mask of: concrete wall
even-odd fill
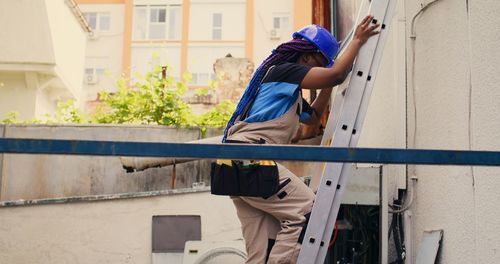
[[[408,90],[408,140],[411,148],[451,149],[499,150],[500,144],[497,139],[500,135],[499,101],[500,95],[497,64],[500,59],[500,49],[498,45],[500,39],[499,20],[496,12],[500,7],[500,1],[491,1],[440,0],[419,16],[413,26],[416,37],[415,43],[408,39],[407,54],[409,59],[407,73],[409,77]],[[500,242],[500,211],[496,203],[500,198],[498,190],[500,187],[499,168],[470,167],[419,166],[410,168],[410,172],[418,177],[416,188],[416,198],[413,210],[415,225],[413,225],[415,250],[419,248],[422,232],[429,229],[444,229],[444,237],[440,258],[442,263],[494,263],[498,261]],[[406,25],[408,36],[412,28],[411,19],[420,9],[422,1],[406,1]],[[415,52],[415,62],[410,59]]]
[[[35,199],[76,196],[164,190],[173,188],[174,167],[169,167],[148,169],[144,171],[128,173],[124,170],[118,157],[79,156],[21,155],[5,154],[3,160],[0,200]],[[66,126],[9,125],[4,128],[3,136],[13,138],[77,139],[86,140],[135,141],[166,142],[184,142],[201,138],[201,132],[197,129],[182,129],[154,126]],[[175,188],[190,188],[194,182],[202,182],[209,183],[209,161],[198,161],[175,165]],[[221,134],[220,130],[209,130],[206,136],[213,136]]]
[[[156,215],[201,215],[201,240],[206,241],[230,241],[242,238],[239,224],[234,207],[229,197],[214,196],[207,192],[195,193],[94,202],[57,204],[0,208],[0,263],[48,263],[52,264],[75,263],[152,263],[152,217]]]

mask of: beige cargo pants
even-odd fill
[[[238,217],[241,223],[243,236],[245,240],[248,257],[246,264],[262,264],[266,262],[266,258],[269,240],[275,240],[267,263],[272,264],[291,264],[296,263],[300,248],[299,237],[303,228],[305,228],[306,220],[305,215],[311,212],[315,196],[311,189],[304,184],[300,179],[282,165],[278,164],[279,174],[279,180],[281,189],[274,195],[266,199],[255,197],[232,197],[234,204],[236,208]]]

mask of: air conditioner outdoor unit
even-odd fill
[[[270,39],[273,40],[279,40],[281,38],[281,34],[280,34],[279,30],[275,29],[271,29],[270,32]]]
[[[88,74],[85,76],[85,80],[86,84],[97,84],[98,80],[98,76],[95,74]]]
[[[88,38],[91,40],[97,40],[99,38],[99,34],[95,31],[92,31],[88,33]]]
[[[185,246],[183,260],[182,264],[244,264],[247,257],[245,247],[243,240],[238,240],[234,241],[222,241],[218,242],[214,241],[186,241]]]

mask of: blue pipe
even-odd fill
[[[435,150],[411,149],[338,148],[311,146],[228,144],[161,143],[153,142],[129,142],[107,141],[72,140],[22,139],[6,138],[0,138],[0,153],[31,154],[76,155],[117,156],[158,157],[213,159],[217,158],[228,159],[261,159],[334,162],[363,163],[448,165],[500,166],[500,152],[496,151]]]

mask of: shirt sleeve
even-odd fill
[[[303,79],[309,71],[311,67],[304,65],[293,63],[285,63],[276,66],[272,68],[264,79],[262,83],[277,82],[285,82],[291,84],[295,84],[300,85]]]

